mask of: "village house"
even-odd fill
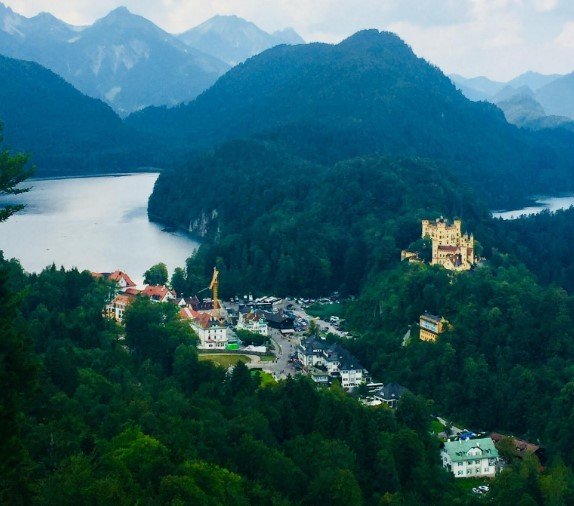
[[[452,472],[455,478],[482,477],[495,477],[499,455],[492,439],[488,438],[447,441],[442,444],[441,454],[441,458],[443,466],[447,471]]]
[[[258,311],[250,311],[243,307],[241,312],[239,310],[238,321],[236,327],[239,330],[244,330],[265,336],[268,336],[268,325],[266,320],[262,313]]]
[[[419,335],[421,340],[426,341],[435,342],[440,334],[447,328],[448,322],[443,317],[439,317],[426,312],[420,316],[419,325]]]
[[[390,382],[382,387],[377,389],[373,391],[371,395],[374,400],[386,405],[391,409],[395,409],[400,399],[408,390],[407,388],[399,384],[394,382]]]
[[[539,445],[523,440],[497,433],[491,433],[490,438],[494,441],[496,448],[503,440],[507,439],[511,441],[513,446],[513,453],[516,458],[523,459],[526,455],[531,454],[536,456],[543,467],[546,463],[546,453],[545,448]]]
[[[124,314],[127,307],[135,300],[135,296],[130,294],[124,293],[120,293],[115,296],[105,307],[104,313],[107,318],[113,319],[119,323],[123,322]]]
[[[163,285],[148,285],[141,291],[141,295],[147,297],[154,302],[158,302],[163,303],[171,301],[175,301],[176,297],[176,292]]]
[[[223,321],[208,312],[198,312],[188,307],[185,307],[180,309],[180,315],[182,319],[188,322],[199,338],[199,343],[198,348],[208,350],[222,350],[226,349],[229,342],[228,330]]]
[[[366,382],[368,373],[355,357],[345,349],[338,345],[326,343],[314,338],[308,338],[299,345],[297,349],[298,360],[307,371],[311,371],[314,368],[321,368],[325,371],[331,381],[337,378],[341,383],[342,387],[346,389],[351,389],[357,387],[362,383]],[[316,376],[324,382],[324,374],[317,373]]]
[[[470,270],[475,263],[474,250],[474,240],[472,235],[462,234],[462,224],[461,220],[456,220],[451,224],[446,220],[441,218],[434,221],[426,220],[422,220],[422,238],[430,238],[432,241],[432,265],[440,265],[449,270],[458,271]]]
[[[125,291],[132,288],[136,288],[136,285],[126,272],[118,270],[111,273],[101,273],[93,272],[91,273],[94,278],[99,279],[103,278],[116,283],[120,291]]]

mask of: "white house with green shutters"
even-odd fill
[[[474,439],[451,441],[446,441],[441,450],[441,456],[443,467],[453,474],[456,478],[479,477],[495,477],[499,455],[492,438],[482,438],[480,439]]]

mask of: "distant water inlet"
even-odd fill
[[[535,205],[526,207],[520,209],[507,211],[497,211],[492,213],[494,218],[511,219],[519,218],[520,216],[537,214],[545,210],[555,211],[568,208],[574,205],[574,195],[567,195],[569,196],[553,197],[541,197],[535,200]]]
[[[182,266],[199,244],[183,233],[163,230],[161,226],[150,222],[147,217],[147,203],[158,174],[144,174],[30,181],[27,186],[33,187],[30,192],[10,199],[10,203],[22,203],[26,205],[25,209],[0,225],[0,248],[8,258],[14,257],[20,260],[24,268],[30,272],[39,272],[46,266],[54,263],[58,266],[73,267],[103,272],[109,272],[119,268],[129,273],[136,282],[142,283],[144,271],[155,263],[165,262],[171,272],[175,267]],[[5,198],[0,204],[9,201]]]

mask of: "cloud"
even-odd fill
[[[555,39],[555,43],[561,47],[570,48],[574,48],[574,22],[571,21],[564,24],[563,28],[559,35]]]

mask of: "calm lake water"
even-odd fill
[[[555,197],[542,197],[536,200],[534,206],[526,207],[521,209],[501,212],[492,212],[494,218],[515,219],[523,215],[530,215],[539,213],[547,209],[551,211],[556,211],[562,209],[566,209],[574,205],[574,195],[569,196]]]
[[[137,174],[130,175],[30,181],[27,186],[33,187],[28,193],[9,200],[25,203],[27,207],[0,225],[0,250],[4,251],[5,257],[19,259],[25,269],[30,272],[39,272],[46,266],[54,263],[58,266],[73,267],[101,272],[110,272],[117,269],[125,270],[137,284],[143,283],[143,273],[155,263],[165,262],[171,273],[175,267],[182,266],[199,244],[182,233],[163,231],[161,226],[149,222],[147,216],[147,202],[159,174]]]

